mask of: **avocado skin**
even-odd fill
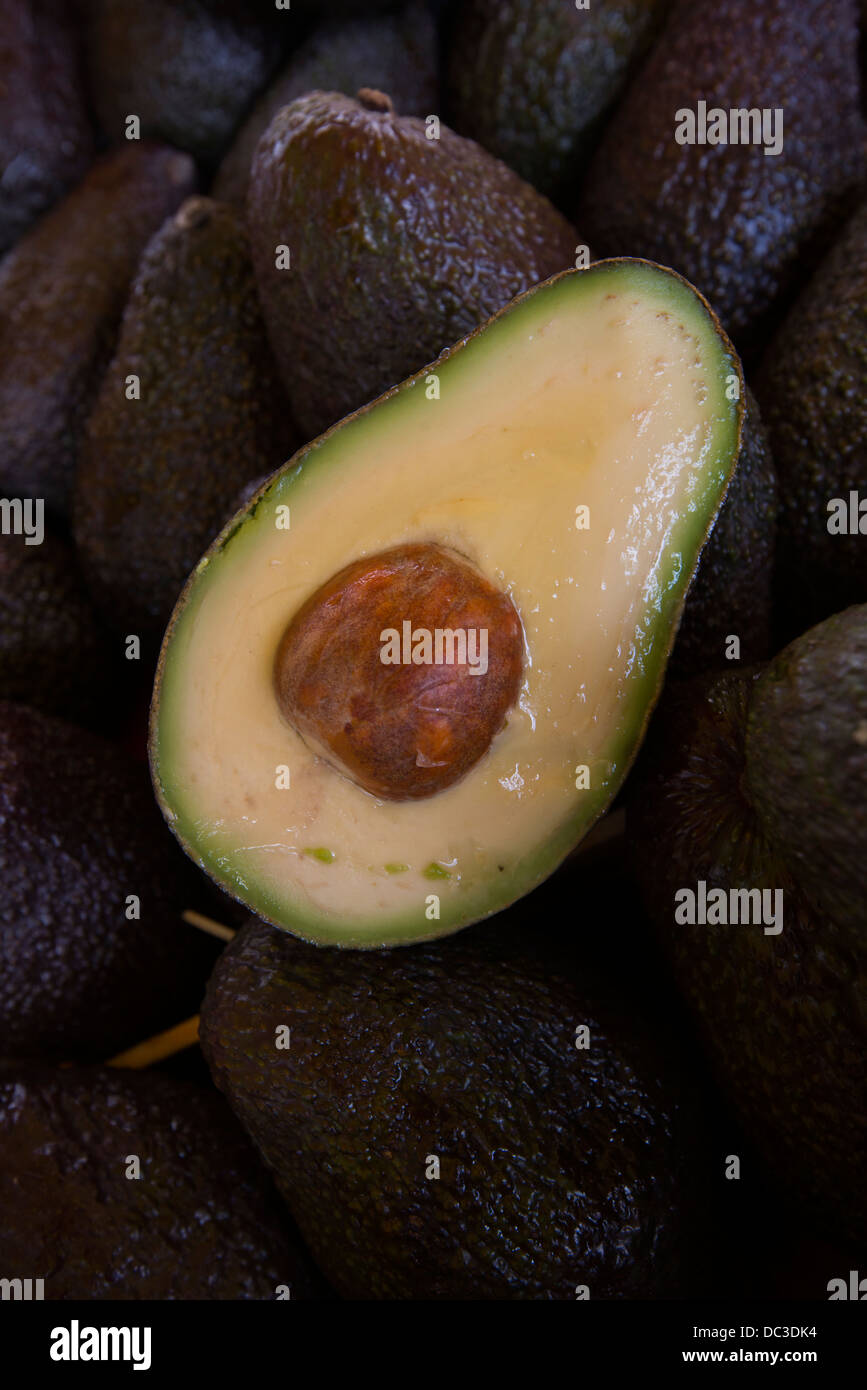
[[[867,603],[834,615],[792,644],[768,666],[752,698],[746,744],[747,787],[768,838],[782,847],[788,866],[819,913],[848,935],[850,949],[867,956],[867,910],[861,873],[867,848]]]
[[[765,659],[770,655],[773,606],[773,577],[777,522],[778,490],[773,457],[755,397],[747,387],[741,447],[736,470],[700,558],[698,569],[686,600],[681,623],[667,673],[667,679],[689,677],[730,665],[725,653],[727,636],[734,634],[740,638],[740,660],[746,664]]]
[[[850,604],[867,600],[867,538],[862,535],[831,535],[827,530],[829,501],[858,489],[867,498],[867,401],[863,390],[867,356],[867,205],[861,206],[789,314],[767,350],[756,385],[771,436],[780,479],[780,535],[777,583],[781,622],[787,637],[806,620],[813,623]]]
[[[696,1286],[699,1273],[692,1229],[709,1229],[695,1192],[703,1162],[671,1062],[641,1020],[640,1007],[605,997],[606,988],[585,969],[570,979],[564,960],[541,957],[535,919],[527,916],[515,941],[502,914],[494,926],[472,928],[447,942],[380,953],[313,948],[256,920],[247,924],[217,963],[203,1006],[201,1040],[212,1073],[271,1168],[320,1267],[341,1296],[356,1299],[575,1299],[575,1284],[587,1283],[593,1299],[677,1297]],[[276,1051],[273,1031],[280,1022],[292,1026],[291,1051]],[[582,1022],[591,1026],[591,1048],[577,1051],[574,1032]],[[440,1181],[424,1178],[429,1153],[441,1158]]]
[[[213,197],[245,206],[250,173],[258,142],[279,109],[312,90],[339,92],[352,97],[364,86],[388,93],[398,114],[423,117],[438,110],[439,93],[436,32],[430,15],[421,3],[412,3],[396,15],[379,15],[325,25],[317,29],[296,51],[285,68],[254,106],[221,164],[211,191]]]
[[[68,6],[61,0],[5,0],[0,11],[0,256],[5,252],[36,219],[82,177],[93,156],[93,134],[86,110],[77,40],[69,20]]]
[[[79,438],[98,379],[110,356],[117,325],[138,259],[151,234],[193,188],[195,170],[189,157],[166,147],[131,143],[98,161],[78,186],[23,237],[0,264],[0,487],[6,496],[42,497],[50,511],[62,516],[67,508]]]
[[[768,1167],[772,1182],[795,1204],[800,1219],[848,1239],[867,1240],[867,1208],[862,1180],[867,1140],[867,1102],[863,1065],[867,1019],[860,990],[865,970],[863,899],[859,921],[845,920],[867,851],[864,812],[867,796],[864,746],[849,751],[841,769],[828,768],[857,721],[866,722],[867,608],[861,607],[809,633],[783,652],[770,667],[706,678],[670,692],[645,755],[643,782],[628,811],[628,830],[645,901],[720,1080]],[[675,893],[704,879],[710,888],[761,887],[783,889],[784,920],[781,934],[767,937],[758,925],[692,926],[674,923]],[[827,855],[828,899],[839,918],[810,896],[824,866],[806,862],[807,852]],[[800,815],[806,825],[792,841],[780,838]],[[793,772],[779,770],[795,743],[800,745]],[[845,680],[838,701],[832,691],[836,678]]]
[[[139,116],[142,136],[160,140],[187,151],[205,165],[212,165],[220,158],[256,93],[263,87],[281,54],[281,36],[290,32],[272,6],[270,16],[253,14],[242,0],[148,0],[146,5],[130,5],[127,0],[86,0],[86,38],[91,97],[100,125],[112,144],[125,140],[127,116]]]
[[[186,578],[223,522],[232,500],[250,479],[272,472],[291,455],[299,442],[272,358],[258,300],[245,230],[236,210],[208,199],[192,198],[161,227],[144,252],[123,318],[116,353],[105,375],[85,430],[76,478],[74,515],[76,539],[92,592],[113,627],[160,637]],[[125,385],[128,375],[140,377],[141,400],[126,400]]]
[[[835,225],[864,176],[864,124],[860,113],[855,0],[807,0],[794,7],[786,0],[679,0],[650,56],[608,126],[590,168],[579,205],[579,219],[599,256],[639,255],[676,268],[701,289],[742,351],[752,351],[766,332],[770,307],[794,288],[804,265],[809,266],[817,240]],[[784,108],[784,150],[776,157],[750,146],[678,146],[675,141],[675,112],[686,107],[694,109],[699,97],[709,106]]]
[[[113,746],[74,725],[9,702],[0,702],[0,875],[5,886],[0,911],[0,1055],[98,1060],[173,1024],[196,1009],[215,951],[213,944],[181,921],[180,912],[203,901],[197,877],[168,834],[151,797],[146,768],[133,764]],[[133,893],[140,898],[141,920],[126,919],[126,899]]]
[[[576,182],[598,137],[601,124],[657,30],[668,0],[616,0],[581,11],[559,0],[473,0],[461,6],[451,43],[447,86],[450,118],[457,132],[475,140],[559,205],[574,202]]]
[[[107,635],[99,623],[71,546],[60,536],[47,531],[41,545],[26,545],[24,537],[13,534],[0,536],[0,699],[20,701],[47,713],[61,713],[74,720],[95,725],[111,717],[111,708],[126,680],[120,657],[113,660]]]
[[[440,140],[427,140],[423,121],[372,110],[339,94],[311,93],[280,110],[259,143],[250,184],[248,214],[257,279],[271,341],[299,424],[310,438],[431,361],[525,289],[574,263],[577,234],[546,200],[478,146],[442,126]],[[292,270],[275,268],[275,247],[290,246]]]
[[[272,1184],[227,1106],[214,1092],[148,1072],[113,1071],[105,1068],[56,1069],[45,1065],[0,1061],[0,1194],[4,1215],[0,1237],[0,1263],[4,1269],[43,1279],[45,1300],[271,1299],[280,1284],[290,1284],[292,1299],[322,1296],[324,1288],[296,1234],[284,1220]],[[141,1178],[130,1181],[126,1175],[129,1155],[140,1158]]]

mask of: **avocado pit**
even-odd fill
[[[275,694],[283,717],[363,789],[383,799],[406,800],[430,797],[457,782],[483,757],[517,698],[522,680],[524,643],[521,621],[511,600],[459,555],[435,543],[406,544],[353,562],[335,574],[306,601],[288,624],[278,647],[274,668]]]

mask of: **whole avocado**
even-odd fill
[[[293,452],[298,442],[264,329],[244,225],[232,207],[199,197],[190,199],[159,230],[144,252],[124,315],[115,354],[104,377],[85,430],[76,478],[75,535],[91,590],[109,621],[118,629],[160,636],[187,576],[222,523],[233,498],[251,478],[272,472]],[[140,397],[129,399],[129,379],[139,382]]]
[[[128,137],[128,117],[138,117],[140,136],[162,140],[188,152],[207,165],[219,160],[250,103],[265,83],[281,55],[281,35],[291,36],[273,8],[256,16],[242,0],[152,0],[144,5],[130,4],[125,0],[86,0],[86,35],[91,94],[99,121],[110,142],[117,143]]]
[[[369,91],[357,102],[337,93],[316,92],[280,110],[259,143],[251,178],[247,212],[257,279],[270,337],[298,422],[310,438],[426,364],[525,289],[574,263],[577,239],[573,228],[549,203],[492,156],[444,127],[431,139],[424,120],[396,115],[385,95]]]
[[[213,944],[182,922],[180,913],[201,901],[197,878],[165,830],[151,796],[146,772],[112,745],[71,724],[5,701],[0,704],[0,869],[4,886],[0,915],[0,1056],[100,1060],[195,1011],[214,955]]]
[[[867,1033],[862,984],[867,966],[863,888],[859,873],[867,852],[867,605],[838,614],[796,640],[766,667],[689,682],[670,697],[645,754],[642,785],[629,807],[628,827],[647,905],[722,1082],[775,1182],[808,1223],[859,1241],[867,1238],[867,1214],[862,1177],[867,1148],[867,1106],[863,1062]],[[763,919],[743,920],[741,904],[758,891]],[[689,893],[706,896],[708,912],[688,915]],[[727,910],[718,921],[718,898],[720,891]]]
[[[69,8],[62,0],[5,0],[0,12],[0,256],[5,252],[32,223],[82,177],[92,157],[94,143],[81,80],[78,43],[70,21]]]
[[[610,122],[592,162],[579,201],[578,219],[598,254],[643,256],[674,268],[702,290],[742,352],[753,352],[766,335],[771,311],[791,292],[821,237],[834,227],[865,175],[865,127],[860,110],[856,0],[807,0],[794,7],[784,0],[678,0],[650,56]],[[719,129],[714,112],[721,111],[727,143],[704,142],[699,102],[705,103],[708,131],[716,139]],[[731,112],[747,111],[749,139],[744,143],[743,124],[731,132]],[[756,144],[755,115],[762,121],[761,142]]]
[[[238,132],[219,168],[212,189],[212,196],[244,207],[253,160],[260,138],[281,107],[314,90],[340,92],[352,97],[360,88],[374,88],[388,93],[397,110],[406,115],[425,116],[438,109],[438,60],[436,36],[432,18],[420,0],[415,0],[396,14],[377,14],[320,25],[296,50],[285,67],[260,98]]]
[[[190,157],[167,147],[132,142],[100,159],[76,188],[41,219],[0,263],[0,487],[7,496],[44,499],[50,511],[63,516],[68,504],[80,436],[98,380],[111,355],[116,329],[140,254],[152,234],[194,187],[194,167]]]
[[[0,699],[19,701],[47,713],[58,713],[93,726],[111,719],[112,708],[125,684],[120,650],[113,656],[109,639],[98,620],[72,548],[61,536],[47,531],[40,544],[28,544],[26,537],[14,534],[0,536]]]
[[[270,1181],[229,1110],[214,1092],[153,1073],[90,1068],[58,1069],[44,1065],[0,1061],[0,1199],[4,1212],[0,1241],[0,1265],[44,1280],[45,1300],[263,1300],[279,1296],[302,1300],[322,1296],[325,1290],[296,1234],[283,1217]],[[131,1181],[131,1159],[140,1165]]]
[[[574,205],[577,183],[607,116],[657,28],[669,0],[614,0],[581,8],[555,0],[471,0],[460,7],[449,49],[448,90],[451,118],[456,131],[477,141],[559,205]]]
[[[867,349],[867,204],[858,210],[797,301],[766,352],[757,384],[780,475],[780,542],[778,552],[778,596],[786,635],[806,621],[817,621],[850,604],[867,601],[867,402],[863,386]]]
[[[679,1297],[702,1278],[694,1231],[710,1228],[702,1198],[702,1149],[676,1068],[636,1008],[583,967],[573,976],[560,961],[538,957],[532,928],[513,942],[502,916],[493,927],[474,928],[444,943],[380,954],[313,948],[255,920],[240,932],[217,964],[203,1008],[200,1038],[215,1078],[268,1163],[320,1267],[341,1296],[358,1299],[573,1299],[582,1285],[593,1299]],[[289,1050],[275,1048],[275,1028],[291,1027]]]

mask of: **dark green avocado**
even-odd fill
[[[729,666],[733,660],[747,664],[768,658],[771,648],[774,561],[777,525],[778,489],[773,457],[755,397],[747,387],[741,446],[737,466],[722,506],[702,551],[696,576],[689,591],[668,671],[669,677],[681,678]],[[729,639],[738,638],[737,656]]]
[[[752,351],[766,334],[769,311],[798,285],[798,276],[812,268],[816,240],[833,228],[863,178],[865,129],[860,110],[856,0],[807,0],[794,6],[785,0],[678,0],[649,58],[609,124],[592,163],[579,202],[579,222],[598,254],[644,256],[675,268],[702,289],[741,351]],[[726,139],[731,132],[730,111],[768,112],[768,144],[678,143],[676,133],[702,135],[699,101],[706,103],[706,112],[723,111]],[[778,153],[767,154],[776,136],[783,138]],[[695,116],[695,132],[688,130],[689,111]]]
[[[0,1061],[0,1203],[4,1213],[0,1238],[0,1266],[12,1277],[44,1280],[44,1300],[228,1300],[307,1299],[327,1295],[296,1233],[285,1220],[270,1181],[228,1108],[214,1092],[155,1074],[93,1068],[55,1069],[44,1065]]]
[[[657,718],[653,748],[646,749],[644,781],[627,821],[646,901],[720,1079],[765,1161],[774,1184],[791,1198],[799,1220],[862,1242],[867,1235],[863,1174],[867,1148],[867,1096],[864,1067],[867,1026],[863,987],[867,966],[862,865],[867,857],[867,605],[834,616],[792,643],[768,667],[706,679],[682,688]]]
[[[580,8],[560,0],[472,0],[455,8],[458,15],[449,46],[448,107],[456,131],[479,142],[557,204],[574,205],[576,183],[599,135],[602,124],[658,27],[669,0],[607,0]]]
[[[13,534],[0,536],[0,699],[20,701],[46,713],[61,713],[74,720],[94,725],[110,718],[113,705],[124,685],[124,662],[119,644],[113,653],[108,636],[99,623],[71,546],[60,536],[47,531],[40,544],[28,544],[26,536]]]
[[[203,902],[197,879],[171,841],[150,796],[146,772],[109,744],[71,724],[4,701],[0,705],[0,876],[4,885],[0,910],[0,1056],[102,1059],[195,1012],[214,953],[211,942],[182,922],[180,913]]]
[[[101,608],[115,628],[160,637],[185,579],[224,520],[235,495],[252,479],[275,470],[299,443],[272,357],[260,311],[245,229],[235,209],[208,199],[192,198],[164,225],[146,248],[124,314],[115,355],[105,375],[86,428],[76,479],[75,533],[88,581]],[[139,398],[130,398],[130,380],[138,381]]]
[[[300,46],[248,115],[220,166],[211,191],[214,197],[244,206],[251,169],[258,141],[280,108],[312,90],[340,92],[352,97],[362,88],[373,88],[388,93],[400,114],[424,117],[438,110],[437,40],[432,18],[421,0],[415,0],[396,14],[373,15],[321,25]]]
[[[778,592],[782,623],[787,635],[807,621],[817,621],[852,603],[867,601],[867,404],[864,387],[867,358],[867,204],[859,209],[800,297],[767,350],[756,385],[772,438],[780,479],[780,530]]]
[[[270,336],[298,422],[310,438],[430,361],[526,289],[575,262],[577,236],[568,222],[539,194],[481,148],[444,127],[431,139],[425,121],[395,114],[386,95],[370,92],[359,102],[333,92],[302,97],[278,113],[259,143],[250,184],[248,215],[257,280]]]
[[[216,1080],[268,1163],[317,1262],[341,1296],[356,1299],[600,1299],[677,1297],[701,1287],[699,1246],[711,1228],[700,1192],[707,1169],[677,1065],[647,1025],[641,1010],[585,969],[542,957],[531,908],[512,939],[516,913],[442,943],[387,953],[357,953],[310,947],[260,922],[250,921],[222,956],[209,985],[201,1023],[202,1044]],[[290,1043],[278,1050],[274,1037],[291,1028]]]
[[[81,183],[26,234],[0,264],[0,488],[5,496],[43,498],[51,511],[62,514],[67,507],[81,430],[100,376],[109,359],[129,285],[144,246],[163,221],[194,188],[194,166],[189,157],[167,147],[131,143],[97,161]]]
[[[251,7],[239,0],[148,0],[147,5],[130,4],[125,0],[86,0],[86,37],[91,96],[101,127],[112,144],[128,138],[127,117],[138,116],[141,136],[162,140],[188,152],[205,164],[214,164],[221,156],[249,106],[281,57],[283,42],[291,40],[292,31],[271,6],[271,12],[251,13]]]
[[[37,218],[75,184],[84,173],[93,155],[93,135],[86,109],[77,44],[67,4],[60,0],[5,0],[0,11],[0,256]]]

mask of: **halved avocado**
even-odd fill
[[[617,260],[558,275],[529,291],[423,371],[342,422],[294,456],[223,530],[188,581],[164,640],[152,707],[151,760],[157,796],[169,823],[189,854],[226,889],[267,920],[313,942],[373,948],[445,935],[505,907],[550,874],[608,806],[629,770],[657,696],[688,586],[738,458],[744,385],[737,356],[702,297],[676,274],[641,260]],[[448,642],[435,648],[435,634],[464,626],[468,661],[448,666]],[[478,659],[487,624],[487,670]]]

